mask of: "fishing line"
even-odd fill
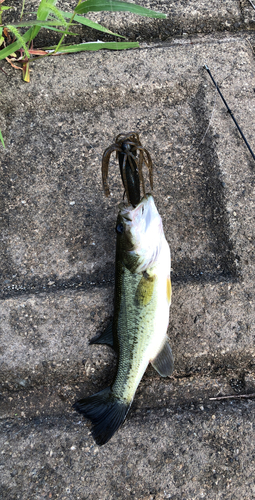
[[[233,113],[229,107],[218,86],[214,79],[208,66],[205,63],[204,67],[208,73],[220,96],[224,103],[226,107],[228,112],[233,120],[246,145],[252,156],[255,161],[255,156],[251,148],[242,131],[235,118]]]
[[[214,113],[216,108],[217,96],[217,88],[215,87],[213,106],[209,120],[208,125],[201,140],[197,146],[194,142],[192,145],[194,147],[199,148],[203,142],[205,138],[206,137],[212,122]],[[188,156],[187,160],[188,159],[192,158],[195,154],[195,152],[189,156]],[[226,77],[221,80],[221,84],[227,77],[228,79],[228,74]]]
[[[255,6],[252,1],[253,0],[248,0],[251,5],[255,11]]]

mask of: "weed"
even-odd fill
[[[3,5],[5,0],[0,0],[0,60],[6,59],[15,69],[22,69],[23,73],[23,81],[30,82],[29,67],[29,62],[32,58],[33,62],[39,58],[69,53],[84,51],[94,51],[102,49],[122,50],[140,47],[137,42],[91,42],[69,45],[63,45],[63,41],[66,35],[77,35],[69,30],[78,23],[105,33],[123,38],[123,36],[113,32],[101,25],[88,19],[82,15],[90,12],[109,11],[113,12],[120,11],[130,12],[137,15],[155,18],[166,18],[165,14],[153,11],[135,4],[116,0],[87,0],[83,2],[79,0],[77,5],[73,12],[63,12],[55,6],[57,0],[41,0],[36,15],[36,19],[31,21],[23,21],[22,19],[24,10],[25,0],[23,0],[20,18],[20,22],[6,25],[2,23],[3,12],[11,8]],[[61,39],[57,45],[46,49],[33,49],[33,41],[42,28],[50,29],[62,33]],[[20,28],[26,28],[30,28],[24,33],[20,33]],[[0,130],[0,140],[4,146],[3,138]],[[17,67],[17,63],[22,65]]]

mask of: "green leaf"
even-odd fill
[[[26,44],[26,42],[22,36],[17,28],[12,25],[6,25],[6,27],[8,30],[9,31],[15,35],[15,37],[20,44],[21,42],[21,45],[23,48],[26,56],[29,60],[30,56],[28,50],[28,48]]]
[[[49,5],[51,13],[53,13],[58,20],[62,21],[63,25],[66,29],[68,25],[68,24],[60,11],[55,5],[52,5],[46,4],[47,6]]]
[[[96,51],[101,49],[120,50],[124,50],[134,48],[138,48],[140,43],[136,42],[101,42],[97,41],[99,42],[89,42],[78,44],[66,46],[62,46],[57,54],[64,53],[73,53],[83,51]]]
[[[0,51],[0,60],[1,60],[7,57],[18,50],[22,47],[22,43],[20,41],[16,41],[9,45],[5,48],[1,50]],[[22,37],[25,42],[28,42],[30,39],[33,32],[33,28],[30,28]]]
[[[37,13],[37,19],[44,21],[46,20],[48,16],[51,11],[50,11],[49,7],[46,7],[45,4],[55,4],[57,0],[45,0],[41,0]],[[0,60],[1,60],[20,49],[22,45],[19,40],[9,45],[5,48],[1,50],[0,51]],[[41,28],[41,25],[30,28],[25,34],[22,35],[23,41],[27,42],[35,38]]]
[[[57,0],[41,0],[37,12],[37,19],[41,19],[45,20],[51,11],[50,6],[55,6]]]
[[[41,26],[39,27],[46,26],[63,26],[63,24],[62,22],[58,20],[50,21],[43,21],[43,22],[40,20],[35,20],[31,21],[25,21],[17,23],[12,24],[11,26],[18,27],[37,26]]]
[[[0,129],[0,139],[3,146],[5,149],[5,145],[4,140]]]
[[[40,20],[47,20],[48,15],[51,13],[50,6],[51,5],[55,5],[57,1],[58,0],[41,0],[40,4],[38,8],[37,15],[37,19]],[[34,39],[40,30],[40,26],[36,26],[38,27],[33,28],[32,37],[30,38]]]
[[[80,14],[84,14],[88,12],[109,11],[128,11],[138,15],[156,18],[164,18],[168,17],[165,14],[148,9],[135,4],[133,4],[116,0],[87,0],[80,4],[74,9],[76,13]]]
[[[46,29],[49,30],[53,30],[53,31],[68,35],[76,36],[80,36],[76,33],[72,32],[67,32],[63,30],[58,29],[53,27],[47,26],[42,25],[41,27]]]
[[[73,20],[89,27],[105,33],[109,34],[123,38],[126,38],[123,36],[113,32],[101,25],[86,18],[81,16],[75,15],[74,19]],[[72,16],[72,14],[67,12],[59,11],[62,13],[63,17],[65,17],[69,20]]]

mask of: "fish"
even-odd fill
[[[157,209],[152,194],[146,194],[135,208],[130,204],[120,203],[116,226],[117,239],[116,247],[114,312],[112,321],[103,333],[90,343],[95,344],[106,344],[114,348],[118,355],[118,360],[116,376],[111,386],[106,388],[95,394],[79,400],[73,405],[74,409],[92,422],[91,433],[97,444],[101,446],[108,442],[124,421],[130,408],[137,388],[150,362],[161,376],[166,377],[172,374],[174,366],[174,360],[171,348],[168,341],[167,330],[169,322],[169,311],[171,300],[171,280],[170,276],[171,264],[170,249],[164,234],[162,220]]]

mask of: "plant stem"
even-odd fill
[[[58,52],[65,36],[67,31],[68,31],[70,26],[73,21],[74,18],[76,14],[74,11],[73,14],[67,26],[66,27],[65,31],[60,40],[54,52],[54,53]],[[78,0],[77,8],[79,6],[82,0]]]
[[[20,22],[22,20],[24,9],[25,4],[25,0],[23,0],[22,4],[22,8],[20,18]]]

